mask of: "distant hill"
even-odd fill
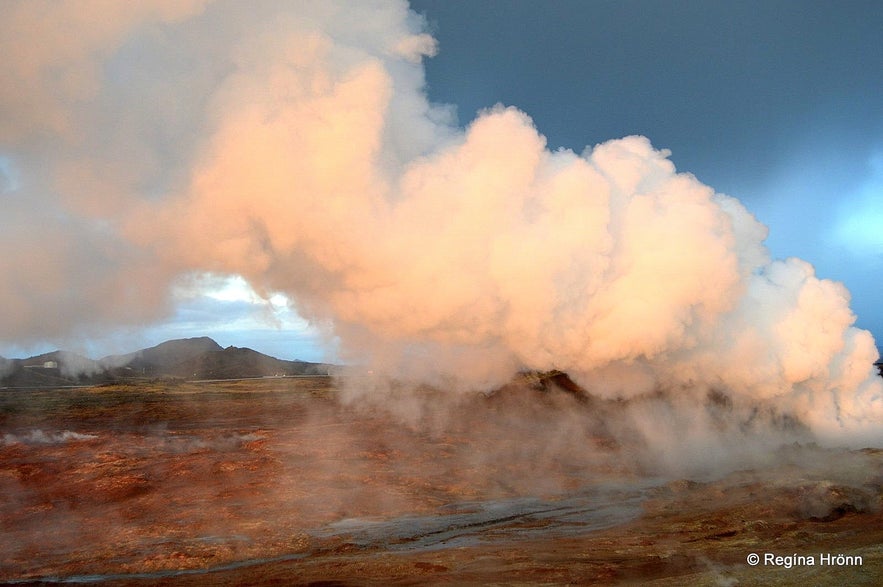
[[[122,355],[109,355],[97,361],[66,351],[55,351],[23,359],[7,359],[0,357],[0,388],[38,388],[83,385],[161,377],[173,377],[187,380],[210,379],[235,379],[251,377],[303,375],[327,375],[331,366],[327,364],[281,360],[247,348],[228,347],[224,349],[208,336],[167,341],[158,345]]]
[[[55,351],[23,359],[3,359],[0,363],[0,387],[53,387],[67,385],[92,384],[107,380],[104,370],[97,362],[78,354],[66,351]]]
[[[281,360],[258,352],[248,348],[231,347],[225,349],[206,352],[192,357],[175,365],[172,374],[187,379],[224,379],[278,375],[314,375],[327,374],[327,365],[316,364],[299,361],[291,361]]]
[[[31,357],[23,360],[22,365],[26,367],[34,367],[51,368],[50,365],[58,369],[60,374],[67,377],[90,376],[103,371],[102,366],[98,362],[81,355],[72,352],[59,350]]]
[[[62,376],[58,368],[29,368],[24,366],[22,361],[14,359],[8,361],[3,370],[0,380],[0,388],[5,387],[53,387],[78,384],[80,382],[71,378]]]
[[[212,339],[208,337],[169,340],[158,345],[123,355],[113,355],[102,358],[99,362],[105,369],[128,369],[139,375],[154,376],[165,374],[171,374],[177,364],[210,352],[220,351],[222,347]]]

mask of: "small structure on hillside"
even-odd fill
[[[40,364],[22,365],[26,369],[58,369],[58,361],[45,361]]]

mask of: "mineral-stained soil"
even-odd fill
[[[806,445],[784,447],[762,465],[701,478],[658,474],[635,462],[623,447],[605,438],[581,401],[527,390],[504,398],[471,397],[437,412],[413,406],[388,412],[338,400],[338,382],[327,378],[275,378],[215,383],[147,383],[64,390],[0,392],[0,582],[136,585],[442,584],[655,584],[660,585],[881,584],[883,573],[883,450],[826,450]],[[761,558],[756,566],[747,563],[753,552]]]

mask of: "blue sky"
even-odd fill
[[[883,4],[875,1],[656,1],[451,2],[443,0],[413,0],[411,8],[424,15],[439,44],[439,54],[425,62],[430,99],[456,105],[461,124],[470,121],[477,112],[498,102],[516,106],[529,114],[552,148],[565,147],[580,152],[585,146],[632,134],[646,135],[656,147],[670,149],[678,170],[693,174],[718,191],[737,197],[770,229],[767,243],[775,257],[797,256],[813,263],[819,276],[841,281],[850,289],[859,324],[883,340],[883,104]]]

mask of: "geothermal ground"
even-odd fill
[[[145,383],[62,390],[0,392],[0,582],[25,584],[60,583],[131,585],[348,584],[550,584],[635,583],[664,585],[879,584],[883,576],[883,451],[822,450],[806,444],[781,448],[747,468],[703,476],[666,474],[605,433],[590,404],[564,391],[515,385],[491,396],[463,396],[457,403],[397,402],[396,415],[380,406],[341,401],[340,386],[368,384],[309,377],[202,383]],[[761,558],[755,567],[747,563],[752,552]]]

